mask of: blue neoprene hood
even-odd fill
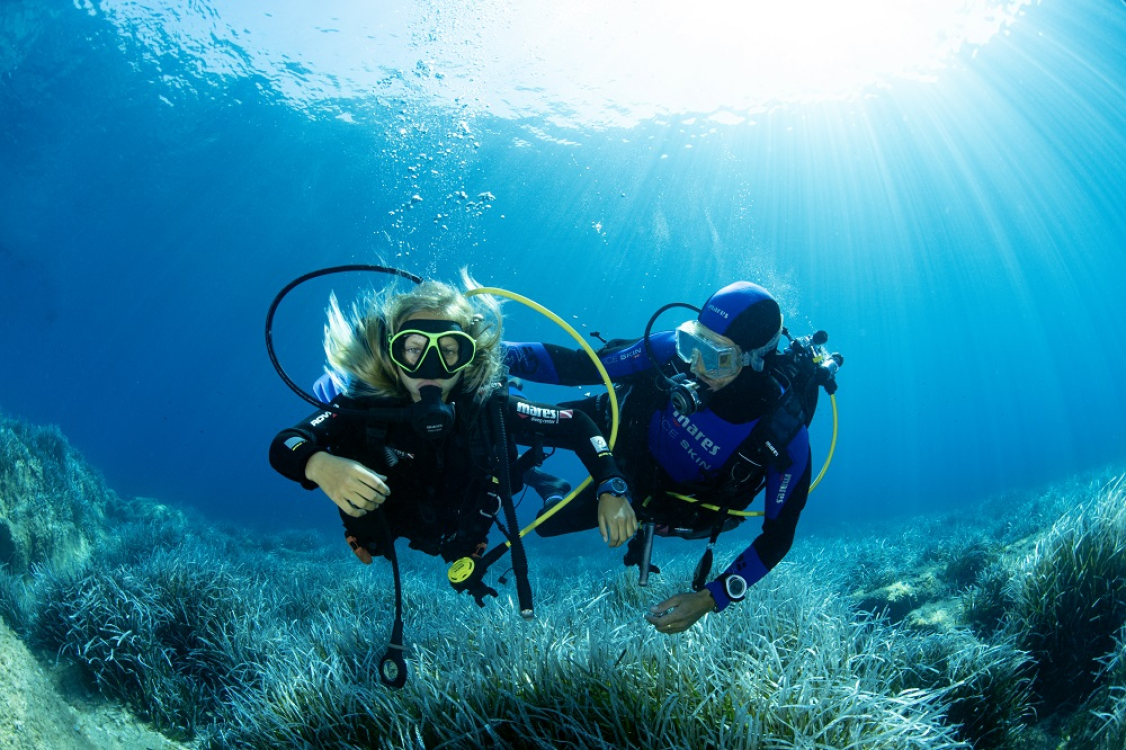
[[[768,342],[777,332],[781,324],[779,309],[776,301],[765,288],[747,281],[738,281],[720,289],[708,299],[698,317],[699,322],[716,333],[729,337],[746,350],[756,348]]]

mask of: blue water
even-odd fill
[[[263,320],[274,294],[296,275],[331,264],[384,262],[449,281],[464,264],[481,282],[530,296],[581,328],[608,336],[638,336],[652,312],[670,300],[700,304],[711,291],[738,278],[756,281],[776,291],[794,333],[825,329],[847,360],[840,376],[840,430],[835,459],[802,519],[803,529],[974,504],[993,492],[1027,488],[1126,459],[1126,402],[1121,385],[1126,306],[1117,298],[1126,280],[1126,88],[1126,5],[1102,0],[1032,2],[988,41],[965,45],[929,76],[895,77],[830,98],[769,102],[741,118],[598,98],[598,91],[506,86],[475,71],[478,38],[518,51],[531,38],[512,32],[495,7],[412,3],[388,3],[366,37],[353,28],[357,9],[332,29],[333,2],[318,19],[270,2],[5,2],[0,13],[0,411],[32,422],[57,424],[120,494],[153,497],[238,523],[336,528],[332,506],[275,475],[265,461],[270,437],[309,411],[274,374],[263,343]],[[337,279],[302,286],[279,312],[275,333],[279,354],[296,381],[309,384],[319,374],[322,312],[330,287],[346,296],[370,279]],[[566,341],[552,324],[510,304],[509,336]],[[832,422],[826,407],[814,425],[815,462],[823,462]],[[467,19],[492,32],[451,42]]]

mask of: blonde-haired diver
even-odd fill
[[[507,440],[506,455],[515,456],[515,443],[561,447],[576,453],[598,486],[619,487],[624,479],[603,437],[588,415],[510,395],[501,363],[502,318],[498,302],[486,293],[469,296],[449,284],[428,280],[407,291],[384,290],[344,310],[334,296],[330,301],[325,332],[326,368],[338,393],[327,410],[320,410],[275,437],[270,449],[270,463],[280,473],[309,489],[320,488],[339,509],[351,548],[367,563],[375,555],[390,555],[389,543],[404,536],[412,547],[451,561],[480,553],[499,512],[496,441]],[[602,519],[608,544],[618,547],[635,533],[637,524],[627,495],[608,493]],[[390,408],[404,409],[408,419],[385,421],[363,417]],[[519,490],[524,465],[512,464],[508,484]],[[501,437],[486,415],[494,407],[502,417]],[[464,271],[462,281],[467,291],[477,286]]]

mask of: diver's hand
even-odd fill
[[[617,547],[629,540],[636,533],[638,526],[636,516],[627,498],[617,496],[604,492],[599,498],[598,509],[598,525],[603,540],[611,547]]]
[[[645,615],[645,619],[653,625],[658,632],[666,634],[675,634],[687,630],[706,614],[714,610],[715,602],[709,590],[705,589],[699,592],[678,594],[650,608],[650,613]]]
[[[305,472],[306,478],[318,485],[325,493],[345,514],[355,517],[362,516],[381,505],[388,497],[390,489],[384,481],[386,477],[375,472],[356,461],[340,457],[321,451],[312,455],[306,463]]]

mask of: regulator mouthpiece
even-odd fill
[[[706,406],[708,399],[707,392],[701,390],[700,384],[684,373],[673,376],[670,380],[670,401],[674,409],[683,416],[690,416]]]
[[[411,424],[417,433],[432,440],[442,438],[452,430],[455,421],[456,411],[454,406],[443,401],[441,388],[435,385],[427,385],[419,389],[421,400],[411,405]]]

